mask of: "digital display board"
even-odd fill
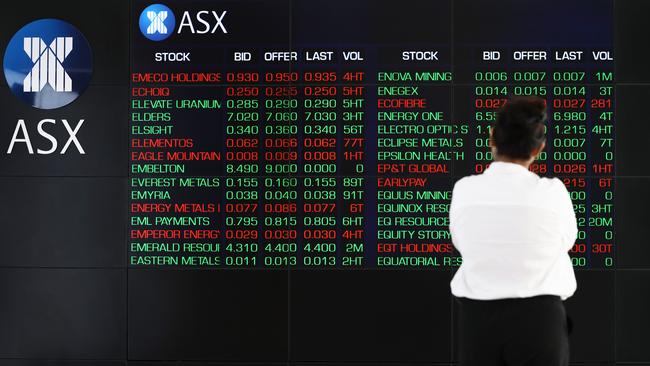
[[[422,4],[428,19],[427,27],[389,29],[391,21],[388,3],[376,5],[375,12],[349,19],[358,4],[329,4],[344,15],[315,13],[313,5],[297,3],[290,16],[295,22],[291,42],[282,43],[284,10],[270,3],[255,3],[256,10],[268,15],[264,24],[242,4],[224,3],[213,13],[202,10],[202,4],[175,4],[177,31],[164,41],[153,42],[143,35],[133,36],[130,114],[130,203],[129,266],[275,268],[439,268],[459,266],[462,260],[450,241],[448,213],[453,183],[465,175],[482,173],[492,158],[487,141],[489,126],[509,96],[534,95],[546,98],[548,107],[547,148],[529,169],[541,176],[559,176],[570,191],[580,230],[571,255],[575,267],[604,268],[615,266],[613,224],[615,103],[612,37],[607,31],[577,34],[540,42],[541,31],[486,39],[476,30],[494,26],[481,16],[468,28],[458,28],[452,44],[449,15],[438,3]],[[353,35],[354,28],[361,24],[379,32]],[[601,8],[586,16],[602,17],[609,8]],[[558,22],[553,26],[571,30],[574,24]],[[343,17],[341,29],[331,29]],[[597,26],[611,29],[611,21]]]
[[[519,0],[188,0],[96,2],[35,0],[8,4],[12,9],[1,14],[4,86],[0,86],[0,220],[0,366],[249,365],[452,365],[458,362],[458,308],[450,292],[450,282],[463,260],[449,234],[449,207],[454,182],[470,174],[482,174],[493,159],[488,146],[489,127],[510,96],[538,95],[547,102],[546,147],[529,169],[540,176],[560,178],[570,193],[578,221],[578,238],[569,252],[577,281],[577,292],[564,302],[573,323],[570,345],[571,363],[583,365],[650,364],[647,330],[650,325],[650,227],[646,213],[650,200],[650,171],[644,152],[650,133],[646,108],[650,93],[648,1],[638,0],[523,1]]]

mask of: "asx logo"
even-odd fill
[[[35,108],[48,110],[63,107],[77,99],[86,88],[91,80],[93,68],[92,52],[88,42],[81,32],[69,23],[56,19],[40,19],[26,25],[16,32],[9,42],[5,51],[3,68],[7,84],[14,95]],[[73,128],[66,119],[62,119],[62,127],[54,118],[46,118],[37,123],[36,133],[45,140],[49,147],[43,150],[37,145],[37,154],[52,154],[57,150],[58,142],[55,136],[45,129],[46,123],[66,130],[69,138],[59,153],[64,154],[72,144],[80,154],[85,154],[84,150],[76,136],[85,119],[80,119]],[[19,118],[6,154],[11,154],[19,143],[24,143],[27,152],[32,155],[34,151],[26,118]]]
[[[11,39],[5,51],[3,64],[5,77],[9,87],[15,95],[25,102],[39,109],[55,109],[66,105],[74,101],[89,84],[92,74],[92,53],[88,42],[78,29],[66,22],[55,19],[42,19],[30,23],[21,28]]]
[[[142,34],[148,39],[154,41],[161,41],[167,39],[174,31],[176,24],[176,18],[172,10],[164,4],[153,4],[146,7],[139,16],[139,27]],[[201,10],[196,12],[184,11],[176,33],[179,34],[187,31],[192,34],[211,34],[215,33],[219,30],[224,34],[228,33],[223,21],[227,11],[218,12],[213,10]]]
[[[150,40],[157,41],[163,40],[169,37],[173,31],[175,26],[175,17],[173,12],[166,6],[162,4],[153,4],[146,7],[142,12],[139,19],[139,26],[143,35]]]

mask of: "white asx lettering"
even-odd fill
[[[221,32],[225,34],[228,33],[223,22],[225,16],[228,11],[223,11],[220,15],[215,11],[202,10],[196,13],[196,21],[203,26],[195,28],[192,18],[189,12],[185,11],[180,22],[177,33],[181,33],[186,26],[191,34],[198,34],[215,33],[217,29],[221,29]],[[211,14],[215,22],[213,26],[209,20],[204,17],[209,14]]]
[[[11,154],[16,143],[24,143],[29,154],[34,154],[33,148],[27,128],[24,119],[19,119],[16,126],[6,154]],[[81,155],[86,153],[76,136],[84,121],[85,120],[81,118],[73,130],[66,119],[61,119],[62,123],[68,134],[68,138],[60,152],[60,154],[65,154],[69,146],[73,143]],[[42,119],[37,125],[37,131],[39,135],[50,142],[50,146],[47,150],[43,149],[37,148],[37,154],[45,155],[54,153],[58,146],[58,140],[44,129],[45,124],[52,124],[56,125],[57,120],[51,119]]]

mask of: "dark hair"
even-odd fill
[[[545,139],[544,126],[547,118],[546,105],[546,101],[540,97],[528,96],[523,97],[511,97],[497,113],[496,119],[492,126],[492,137],[498,154],[515,159],[530,159],[533,150],[539,147]]]

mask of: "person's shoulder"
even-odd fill
[[[477,193],[486,190],[485,177],[481,174],[474,174],[465,176],[457,180],[454,184],[452,190],[452,196],[458,203],[458,198],[462,197],[462,202],[470,198],[470,197],[474,197]]]
[[[540,177],[538,183],[541,187],[545,187],[551,189],[565,189],[565,185],[562,180],[557,177]]]
[[[465,176],[456,181],[454,185],[454,191],[455,191],[467,188],[472,186],[476,184],[481,180],[482,176],[482,174],[474,174],[466,176]]]
[[[537,183],[538,189],[542,192],[546,194],[551,195],[562,196],[567,195],[568,191],[563,181],[556,177],[540,177]]]

